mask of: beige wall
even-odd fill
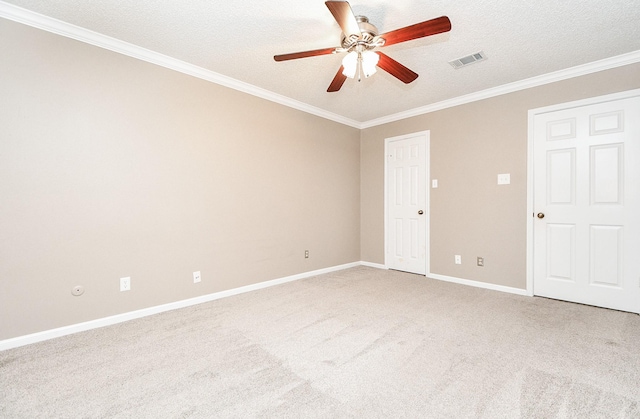
[[[426,130],[431,130],[431,174],[441,185],[431,192],[431,272],[518,288],[525,288],[526,168],[527,111],[532,108],[640,87],[640,64],[543,86],[360,131],[119,54],[0,19],[0,292],[0,340],[358,260],[384,264],[383,148],[385,138]],[[117,284],[122,276],[132,276],[132,291],[120,293]],[[496,174],[511,173],[512,185],[497,187]],[[70,295],[74,285],[83,285],[87,291],[80,298]],[[193,285],[191,272],[201,270],[204,281]],[[485,257],[485,268],[475,267],[475,256]],[[463,255],[462,266],[453,265],[453,254]],[[305,248],[311,251],[311,259],[303,259]]]
[[[0,234],[0,340],[327,267],[359,261],[360,134],[358,130],[144,62],[9,21],[0,19]],[[132,277],[132,291],[119,293],[119,277]],[[72,286],[80,284],[87,289],[82,297],[71,296]],[[191,272],[201,270],[203,282],[193,285]],[[310,250],[311,258],[304,260],[304,249]]]
[[[431,230],[431,273],[517,288],[526,289],[527,122],[530,109],[631,89],[640,88],[640,63],[517,92],[363,130],[361,140],[361,260],[384,264],[384,139],[430,129],[431,149],[431,178],[439,180],[439,187],[431,190],[430,216]],[[511,185],[497,186],[498,173],[511,173]],[[485,267],[476,267],[476,256],[485,257]],[[454,265],[454,254],[462,255],[463,265]]]

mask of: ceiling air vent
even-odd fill
[[[487,59],[486,54],[482,51],[476,53],[457,59],[448,62],[454,69],[458,69],[472,64],[476,62],[482,61]]]

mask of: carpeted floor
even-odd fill
[[[296,417],[519,418],[640,418],[640,316],[632,314],[539,298],[523,297],[432,280],[405,273],[358,267],[57,339],[0,352],[0,418],[126,418]]]

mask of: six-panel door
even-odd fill
[[[534,291],[536,295],[633,312],[640,312],[640,97],[635,97],[536,115],[534,121]]]
[[[412,137],[389,141],[386,148],[387,154],[386,170],[387,174],[387,244],[386,265],[390,268],[420,274],[426,274],[426,221],[428,217],[426,205],[426,168],[427,162],[426,155],[427,139],[423,133]]]

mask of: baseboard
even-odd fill
[[[0,351],[6,350],[68,335],[99,328],[178,309],[212,301],[289,282],[360,266],[365,266],[378,269],[388,269],[385,265],[370,262],[360,261],[312,271],[267,281],[197,297],[107,317],[53,329],[0,341]],[[522,295],[528,295],[526,290],[435,274],[428,274],[427,277],[439,280],[515,294]]]
[[[527,296],[531,296],[526,289],[522,289],[498,285],[494,284],[471,280],[459,278],[436,274],[429,273],[425,277],[470,286],[514,294]],[[380,269],[388,269],[385,265],[374,263],[361,261],[359,265]]]
[[[360,264],[361,266],[365,266],[374,268],[379,269],[388,269],[385,265],[381,264],[374,263],[370,262],[361,261]]]
[[[484,282],[465,279],[430,273],[429,272],[426,276],[433,279],[449,282],[470,286],[503,292],[520,295],[527,296],[529,295],[526,289],[522,289],[498,285]]]
[[[302,279],[364,265],[364,262],[355,262],[307,272],[223,291],[143,309],[80,323],[17,337],[0,341],[0,351],[6,350],[72,334],[112,325],[177,309],[183,308],[223,298],[269,287]]]

